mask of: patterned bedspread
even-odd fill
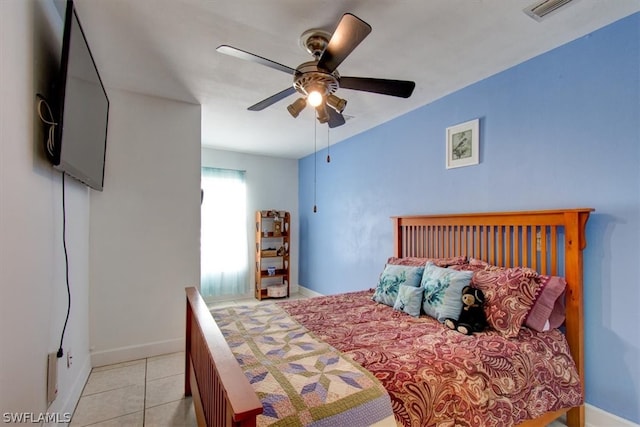
[[[263,414],[257,417],[257,426],[349,426],[353,427],[370,425],[386,418],[394,419],[389,395],[377,379],[369,372],[329,345],[313,337],[305,327],[287,315],[285,311],[276,304],[260,304],[255,306],[232,307],[212,310],[212,314],[244,372],[263,404]]]
[[[540,333],[527,329],[522,329],[517,339],[506,339],[493,331],[467,336],[448,329],[433,319],[426,316],[415,318],[371,300],[372,290],[332,296],[277,303],[318,337],[350,357],[376,376],[389,392],[397,421],[406,426],[511,426],[528,419],[535,418],[545,412],[580,405],[583,398],[578,375],[563,334],[556,330]]]

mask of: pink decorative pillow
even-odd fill
[[[453,265],[459,265],[466,264],[467,261],[465,256],[456,256],[458,257],[436,258],[403,257],[405,258],[390,257],[387,261],[387,264],[397,265],[416,266],[425,266],[427,262],[433,262],[436,266],[441,267],[447,267]]]
[[[491,264],[485,261],[473,258],[469,258],[469,265],[477,269],[482,268],[485,270],[490,271],[496,271],[505,269],[507,267],[503,267]],[[516,268],[521,268],[528,269],[527,267],[518,267]],[[534,270],[530,270],[536,273],[537,274]],[[517,267],[512,267],[515,268]]]
[[[468,262],[463,264],[453,265],[447,267],[453,269],[460,271],[474,271],[488,270],[498,268],[487,263],[473,258],[470,258]]]
[[[484,306],[488,322],[492,328],[508,338],[512,338],[517,336],[537,298],[541,285],[538,275],[533,269],[517,268],[498,269],[491,271],[481,270],[474,273],[471,285],[483,291],[486,300]]]
[[[488,263],[488,262],[478,259],[471,257],[473,258],[469,258],[468,263],[471,265],[473,265],[485,267],[494,267],[494,265]]]
[[[541,289],[538,296],[525,321],[525,325],[530,328],[540,332],[560,327],[564,323],[565,317],[564,297],[566,286],[566,282],[564,278],[555,276],[538,275],[541,285]]]

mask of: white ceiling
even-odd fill
[[[336,93],[349,101],[343,114],[354,117],[344,125],[330,130],[330,140],[334,143],[376,126],[507,68],[575,39],[640,10],[640,0],[576,0],[541,22],[534,21],[522,11],[532,0],[126,0],[75,0],[78,12],[102,78],[106,86],[202,105],[202,144],[213,148],[299,159],[313,151],[314,111],[308,108],[295,120],[285,109],[296,97],[292,96],[258,112],[248,111],[247,107],[287,87],[293,80],[282,72],[215,52],[218,45],[228,44],[294,68],[313,58],[299,46],[299,36],[308,29],[321,28],[332,32],[343,13],[351,12],[372,26],[373,31],[338,68],[342,75],[411,80],[417,82],[412,98],[406,99],[342,89]],[[326,143],[325,125],[318,125],[319,141]]]

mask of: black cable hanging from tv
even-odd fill
[[[63,224],[63,233],[62,233],[65,262],[65,275],[67,292],[68,300],[66,316],[60,339],[60,345],[56,356],[59,358],[63,357],[63,342],[69,317],[71,305],[71,298],[69,274],[69,268],[68,255],[66,241],[66,217],[65,194],[65,173],[62,171],[62,202]]]
[[[69,273],[68,253],[66,243],[66,220],[65,173],[62,171],[62,212],[63,226],[62,233],[64,257],[65,257],[65,277],[68,300],[67,303],[67,310],[64,324],[61,335],[59,348],[56,354],[57,358],[62,358],[64,354],[63,347],[62,347],[68,321],[70,315],[71,299]],[[48,126],[48,136],[45,142],[45,148],[51,155],[55,140],[55,128],[58,124],[54,119],[51,110],[45,97],[40,94],[36,94],[38,101],[36,107],[37,112],[42,122]],[[43,104],[49,117],[45,117],[42,110]]]

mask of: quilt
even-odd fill
[[[527,328],[521,329],[517,338],[508,339],[493,330],[468,336],[448,329],[434,319],[424,315],[417,318],[372,301],[373,290],[345,294],[278,303],[295,319],[322,340],[340,351],[375,375],[389,392],[397,422],[406,426],[470,427],[515,425],[527,419],[535,418],[546,412],[577,406],[583,402],[581,383],[564,335],[560,331],[536,332]]]
[[[394,419],[389,395],[376,377],[328,344],[317,339],[303,326],[276,304],[267,303],[253,306],[236,306],[211,310],[212,315],[222,332],[236,358],[263,405],[263,414],[257,417],[257,426],[307,426],[322,427],[371,425],[386,418]]]

